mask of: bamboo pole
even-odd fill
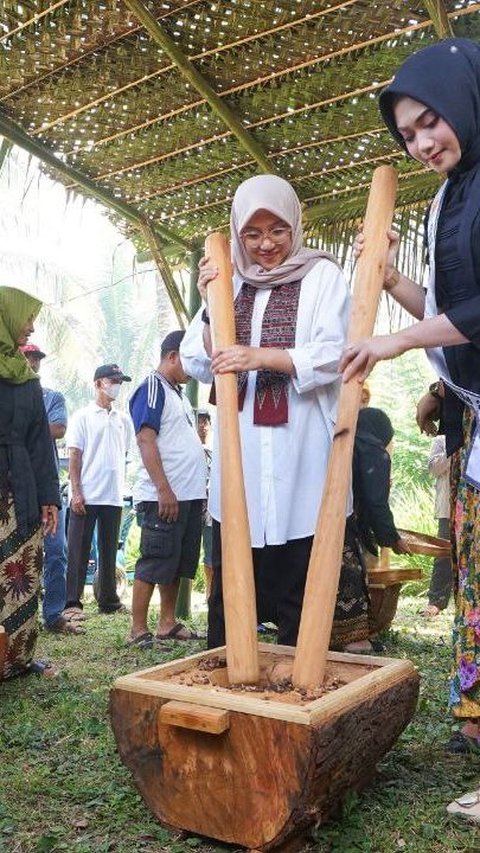
[[[179,290],[157,234],[148,222],[144,222],[140,227],[146,242],[150,250],[168,294],[180,327],[185,329],[185,321],[188,323],[191,317]]]
[[[425,0],[425,5],[427,12],[431,17],[432,23],[439,38],[442,39],[450,37],[454,35],[454,31],[443,0]]]
[[[341,567],[348,493],[350,484],[354,438],[361,397],[362,385],[354,378],[341,386],[337,419],[321,506],[310,559],[292,679],[295,686],[309,688],[319,685],[323,682]],[[392,166],[381,166],[376,169],[373,176],[364,223],[365,245],[357,267],[348,340],[353,342],[372,335],[379,300],[382,290],[388,243],[386,231],[390,228],[394,210],[396,185],[396,173]]]
[[[256,632],[257,625],[253,563],[243,477],[238,416],[238,401],[237,378],[235,372],[216,376],[215,385],[220,446],[222,574],[226,636],[226,656],[229,681],[233,684],[258,682],[259,677],[258,648]],[[206,254],[218,268],[220,274],[208,284],[208,296],[211,321],[211,336],[214,349],[233,345],[236,341],[233,299],[232,272],[228,239],[221,233],[214,233],[207,237],[205,249]]]
[[[190,277],[189,300],[189,310],[190,318],[194,317],[200,306],[201,298],[197,287],[198,273],[198,263],[202,255],[200,248],[196,248],[190,255]],[[179,586],[175,611],[175,618],[181,620],[190,618],[191,614],[191,597],[192,581],[187,578],[181,578]],[[193,409],[198,409],[198,381],[192,378],[187,381],[186,390],[186,394]]]

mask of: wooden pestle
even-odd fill
[[[323,682],[341,567],[345,528],[347,500],[350,483],[354,440],[362,389],[361,385],[354,376],[348,383],[342,384],[339,401],[337,418],[327,474],[309,565],[292,678],[295,687],[315,688]],[[351,343],[370,336],[373,332],[377,309],[382,290],[388,245],[387,231],[391,226],[394,210],[397,179],[395,170],[389,166],[380,166],[375,170],[369,195],[363,230],[365,238],[364,248],[357,264],[348,339]]]
[[[234,372],[215,376],[215,384],[220,452],[221,496],[221,511],[222,575],[226,638],[226,656],[229,681],[234,684],[259,682],[259,672],[254,575],[249,526],[245,495],[239,430],[237,376]],[[229,241],[220,233],[213,233],[206,238],[205,253],[218,268],[219,274],[208,284],[208,300],[211,323],[210,327],[213,350],[236,344],[232,275]]]

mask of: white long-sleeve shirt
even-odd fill
[[[340,384],[338,364],[345,343],[349,306],[349,293],[343,273],[329,260],[321,259],[302,281],[298,309],[294,349],[288,350],[296,370],[288,385],[288,424],[273,426],[253,425],[253,409],[257,371],[250,371],[243,409],[239,414],[242,459],[252,547],[281,544],[291,540],[309,536],[314,533],[325,480]],[[180,352],[185,371],[200,382],[212,383],[210,360],[203,345],[203,326],[200,310],[182,340]],[[215,431],[210,485],[209,508],[213,518],[221,522],[218,435]],[[271,291],[257,288],[253,307],[251,346],[260,346],[263,314]],[[241,278],[234,276],[234,296],[241,289]]]

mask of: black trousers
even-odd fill
[[[282,545],[267,546],[252,549],[254,569],[257,610],[258,622],[268,621],[274,622],[278,627],[278,643],[292,646],[296,645],[308,565],[313,540],[313,536],[292,540]],[[212,530],[212,562],[213,574],[211,592],[208,603],[208,648],[214,648],[225,644],[225,630],[222,585],[220,524],[213,519]]]
[[[441,610],[445,609],[448,605],[452,589],[452,569],[450,556],[437,558],[434,560],[428,596],[429,604],[437,606]],[[438,518],[438,536],[446,539],[450,539],[450,518]]]
[[[121,521],[122,507],[106,505],[85,505],[86,515],[81,515],[70,511],[68,530],[68,557],[66,607],[82,607],[81,601],[83,594],[95,524],[98,522],[98,552],[99,556],[97,594],[98,607],[101,612],[113,612],[122,606],[116,591],[116,559]]]

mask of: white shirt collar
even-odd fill
[[[117,413],[114,407],[112,406],[110,410],[98,405],[95,400],[91,401],[90,400],[89,407],[91,408],[96,412],[104,412],[109,415]]]

